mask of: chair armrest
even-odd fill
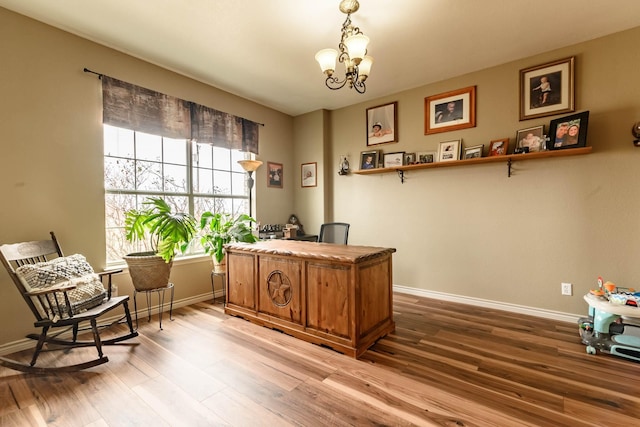
[[[100,279],[103,283],[104,285],[104,279],[106,276],[107,280],[107,299],[110,300],[112,295],[112,276],[113,274],[117,274],[123,272],[123,269],[113,269],[115,270],[110,270],[97,273],[99,275]]]

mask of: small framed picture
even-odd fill
[[[416,153],[405,153],[404,155],[404,159],[403,164],[406,165],[411,165],[416,163]]]
[[[313,187],[317,186],[317,161],[312,163],[303,163],[301,166],[301,187]]]
[[[543,151],[545,146],[544,139],[545,138],[544,131],[544,125],[542,125],[516,131],[517,132],[516,138],[515,153],[521,153],[536,152]]]
[[[476,126],[476,86],[469,87],[440,94],[431,96],[425,98],[425,134],[430,134],[474,127]]]
[[[374,169],[378,167],[380,152],[379,150],[373,150],[361,152],[360,170]]]
[[[588,125],[589,111],[584,112],[552,120],[550,123],[549,132],[551,140],[548,145],[550,150],[582,147],[586,146],[587,129]]]
[[[405,152],[394,152],[392,153],[384,153],[383,158],[384,159],[383,164],[383,168],[391,168],[401,166],[403,165],[404,157]]]
[[[397,101],[391,103],[367,109],[366,113],[367,133],[367,146],[371,146],[379,144],[395,142],[398,142],[397,129]]]
[[[520,121],[524,120],[575,111],[574,80],[574,67],[575,57],[571,57],[520,70]]]
[[[416,155],[416,163],[420,164],[433,163],[437,161],[437,151],[427,151],[423,152],[417,152]]]
[[[483,154],[484,144],[480,144],[482,145],[478,145],[470,147],[465,147],[464,152],[463,159],[466,159],[481,158]]]
[[[454,140],[452,141],[440,142],[439,146],[438,157],[438,162],[448,161],[459,160],[461,140]]]
[[[490,141],[489,150],[488,156],[495,156],[506,155],[508,150],[509,140],[508,138],[501,139],[495,140]]]
[[[283,188],[283,165],[279,163],[267,162],[267,172],[268,178],[267,176],[268,187]]]

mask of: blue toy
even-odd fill
[[[619,288],[610,282],[603,283],[602,278],[598,278],[599,290],[593,290],[583,297],[589,305],[589,317],[578,319],[579,331],[582,341],[586,346],[587,353],[596,354],[598,350],[636,361],[640,361],[640,308],[638,302],[640,298],[640,294],[630,289]]]

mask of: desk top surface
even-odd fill
[[[395,248],[387,248],[366,246],[346,245],[290,240],[271,240],[267,241],[261,241],[252,244],[246,243],[233,243],[225,246],[225,250],[229,253],[237,251],[261,253],[265,254],[317,259],[324,259],[334,261],[355,263],[364,261],[373,258],[385,256],[396,251]]]

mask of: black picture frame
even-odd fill
[[[386,104],[366,109],[367,142],[367,146],[373,146],[382,144],[398,142],[398,134],[397,101]]]
[[[568,149],[573,148],[585,147],[588,129],[589,111],[586,111],[552,120],[549,126],[549,141],[546,147],[550,150]],[[572,131],[577,127],[577,135]]]
[[[360,170],[367,170],[379,168],[380,150],[370,150],[361,152],[360,166]],[[370,161],[369,159],[370,156]]]
[[[520,121],[575,111],[575,57],[567,58],[520,70]]]

